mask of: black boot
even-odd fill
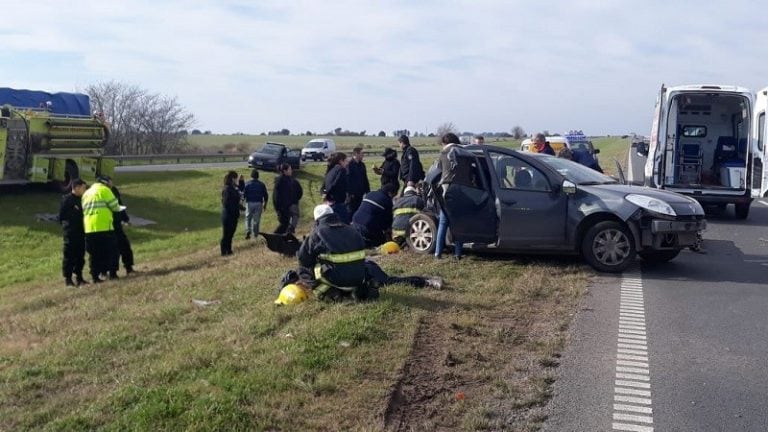
[[[126,269],[126,275],[127,275],[134,272],[134,270],[132,266],[126,266],[125,271]]]
[[[80,286],[81,285],[87,285],[88,283],[83,277],[82,275],[77,275],[76,280],[76,285]]]
[[[110,271],[109,274],[108,279],[111,280],[115,280],[119,279],[119,278],[116,271]]]
[[[73,286],[75,285],[71,277],[66,277],[65,280],[65,286],[69,286],[67,287]]]

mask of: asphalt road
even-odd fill
[[[730,208],[725,214],[708,214],[709,227],[704,236],[706,255],[685,251],[670,263],[654,266],[641,265],[635,276],[597,278],[574,321],[570,343],[563,356],[553,399],[548,407],[549,415],[544,431],[607,431],[614,430],[649,431],[768,431],[768,228],[768,204],[764,200],[754,202],[747,221],[736,220]]]

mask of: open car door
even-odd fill
[[[644,173],[644,183],[646,186],[659,187],[663,184],[661,176],[662,174],[662,156],[664,149],[659,147],[659,143],[661,139],[661,129],[664,122],[662,117],[664,113],[665,98],[667,90],[663,83],[656,103],[653,120],[650,139]]]
[[[768,172],[766,165],[766,138],[768,138],[768,126],[766,123],[766,113],[768,110],[768,87],[758,91],[755,103],[752,138],[751,159],[752,173],[751,178],[752,182],[751,189],[751,193],[753,198],[765,197],[768,192]]]
[[[446,213],[449,223],[450,231],[454,242],[486,244],[496,244],[498,236],[498,218],[495,205],[495,199],[488,175],[488,169],[483,155],[476,155],[460,148],[456,148],[451,151],[452,171],[449,175],[451,179],[444,194],[444,199],[441,205]],[[443,177],[447,178],[444,172]]]

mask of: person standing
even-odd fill
[[[404,135],[401,135],[398,140],[399,143],[403,152],[402,154],[400,170],[400,179],[404,182],[405,186],[416,186],[420,181],[424,179],[425,173],[421,162],[419,158],[419,153],[410,143],[408,136]]]
[[[348,196],[346,205],[349,215],[353,215],[361,205],[364,195],[370,192],[370,186],[365,165],[363,161],[363,148],[358,146],[353,149],[352,154],[352,158],[347,167],[348,183]]]
[[[380,175],[380,182],[381,186],[392,183],[399,191],[399,183],[400,163],[397,159],[397,151],[391,148],[386,147],[382,155],[385,159],[381,167],[374,167],[373,169],[376,174]]]
[[[244,184],[242,188],[244,199],[246,203],[245,208],[245,230],[246,228],[245,240],[250,239],[252,234],[256,239],[260,229],[260,221],[262,213],[266,208],[268,200],[268,194],[266,186],[259,179],[259,173],[258,169],[253,169],[251,173],[251,180]]]
[[[351,223],[351,215],[349,215],[345,202],[348,194],[347,162],[347,156],[341,152],[336,152],[329,157],[326,174],[321,192],[324,202],[331,206],[336,216],[343,222],[347,224]]]
[[[473,144],[476,145],[483,145],[485,144],[484,137],[485,136],[479,135],[475,136],[474,135]]]
[[[63,230],[63,252],[62,269],[66,286],[87,284],[82,273],[85,261],[85,240],[84,221],[81,198],[88,186],[82,179],[74,179],[71,184],[71,192],[62,197],[58,218]],[[72,280],[73,273],[76,277],[76,282]]]
[[[441,170],[441,177],[438,190],[442,194],[443,198],[442,202],[445,203],[445,194],[449,185],[453,180],[451,169],[451,161],[450,152],[456,147],[460,145],[460,140],[454,133],[447,133],[440,138],[443,145],[439,158],[439,166]],[[439,221],[437,233],[435,241],[435,257],[439,259],[442,254],[449,225],[448,217],[445,211],[441,208],[439,216]],[[461,259],[463,250],[462,249],[463,244],[460,239],[454,238],[454,259]]]
[[[240,193],[236,186],[238,178],[238,174],[234,171],[229,171],[224,178],[224,182],[221,194],[222,212],[221,216],[222,224],[222,237],[220,241],[220,250],[222,256],[232,255],[232,240],[236,230],[237,223],[239,218],[241,207],[240,203],[241,197]]]
[[[546,136],[542,133],[537,133],[534,138],[531,149],[533,152],[542,153],[554,156],[556,155],[554,150],[546,139]]]
[[[273,193],[273,206],[277,214],[279,224],[274,233],[279,234],[293,233],[298,222],[299,212],[299,208],[298,204],[303,194],[303,190],[299,182],[294,179],[292,175],[293,171],[289,164],[285,163],[279,166],[280,175],[276,178]]]
[[[85,191],[81,199],[82,205],[86,247],[89,257],[90,274],[94,283],[103,282],[98,275],[109,273],[109,279],[117,279],[117,274],[111,272],[114,256],[117,252],[117,244],[114,232],[113,213],[120,211],[118,200],[108,186],[108,182],[104,177],[99,177],[96,182]]]
[[[392,226],[393,212],[393,197],[397,194],[398,190],[391,184],[383,185],[380,190],[374,191],[366,194],[358,211],[353,215],[352,224],[364,238],[366,247],[376,247],[386,242],[391,236],[390,234]]]
[[[108,185],[115,196],[121,209],[119,212],[113,214],[113,225],[117,246],[117,251],[113,257],[112,268],[110,272],[110,276],[116,277],[120,260],[121,258],[127,275],[133,272],[134,258],[132,248],[129,240],[123,228],[123,223],[129,223],[130,219],[125,209],[119,190],[114,184],[113,180],[108,176],[104,176],[108,183]]]

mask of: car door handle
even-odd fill
[[[506,205],[511,205],[509,206],[516,204],[516,200],[510,199],[504,199],[506,200],[501,200],[502,203]]]

